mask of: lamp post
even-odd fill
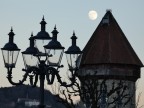
[[[76,44],[76,40],[77,38],[74,32],[72,38],[71,36],[72,42],[72,44],[65,53],[66,53],[67,60],[69,68],[70,71],[72,75],[70,79],[71,83],[67,84],[68,83],[62,81],[60,75],[59,68],[64,67],[61,65],[61,61],[64,51],[64,47],[60,44],[62,43],[58,42],[57,37],[58,32],[56,26],[55,26],[53,31],[52,32],[53,37],[51,38],[47,32],[46,32],[45,28],[46,23],[44,17],[40,23],[41,25],[41,30],[36,36],[30,35],[32,36],[28,39],[30,40],[30,45],[26,50],[22,52],[23,60],[25,65],[25,69],[22,69],[25,73],[22,79],[18,82],[14,82],[12,79],[12,69],[15,68],[16,63],[20,50],[14,42],[14,35],[15,35],[12,28],[9,34],[9,42],[5,44],[5,45],[2,49],[1,47],[4,62],[5,66],[7,69],[7,77],[9,82],[13,85],[20,85],[24,83],[29,76],[30,80],[30,84],[35,87],[39,79],[40,83],[40,101],[39,108],[43,108],[45,107],[44,102],[44,84],[45,80],[46,80],[48,84],[53,84],[53,83],[56,77],[58,81],[61,85],[61,86],[68,87],[72,86],[74,84],[75,80],[76,73],[74,73],[78,70],[80,61],[82,55],[82,51],[80,49]]]

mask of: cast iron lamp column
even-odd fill
[[[39,108],[43,108],[45,107],[44,102],[44,84],[45,80],[46,80],[48,84],[53,84],[53,83],[56,77],[58,81],[61,85],[61,86],[68,87],[72,86],[74,83],[76,79],[75,78],[76,74],[75,73],[78,69],[79,68],[79,64],[82,54],[82,52],[76,44],[76,37],[74,32],[72,38],[72,46],[70,46],[66,52],[69,69],[72,75],[70,79],[71,83],[70,84],[66,84],[68,83],[62,81],[60,75],[59,68],[63,67],[61,64],[61,60],[63,55],[64,49],[65,48],[61,46],[60,42],[57,41],[57,36],[58,32],[56,29],[56,25],[52,33],[53,35],[52,40],[51,38],[47,32],[45,30],[45,24],[44,17],[41,23],[41,31],[35,36],[31,35],[30,39],[29,37],[30,42],[30,46],[24,51],[22,53],[23,58],[25,66],[25,69],[22,69],[25,73],[22,79],[18,82],[13,82],[12,77],[12,69],[15,68],[16,63],[20,49],[17,46],[13,41],[14,39],[14,34],[12,28],[11,31],[9,34],[9,42],[2,48],[2,52],[5,66],[7,68],[7,72],[8,76],[7,77],[9,82],[13,85],[20,85],[24,83],[24,80],[25,82],[28,76],[30,80],[30,84],[35,87],[38,81],[39,78],[40,82],[40,101]],[[45,51],[41,49],[38,49],[39,46],[34,44],[37,43],[41,43],[36,41],[38,40],[43,42],[47,40],[50,40],[50,41],[47,45],[43,45],[46,52],[42,52]]]

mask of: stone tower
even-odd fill
[[[116,21],[110,10],[107,10],[106,14],[105,14],[100,23],[92,35],[90,39],[83,50],[83,55],[80,67],[80,69],[78,72],[78,76],[81,82],[81,98],[84,103],[90,108],[134,108],[136,107],[135,98],[135,92],[136,90],[135,83],[140,76],[140,68],[144,66],[143,65],[130,44],[127,39],[125,35]]]

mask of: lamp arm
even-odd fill
[[[46,77],[48,84],[51,84],[49,85],[53,84],[55,78],[55,74],[54,73],[50,73],[46,72]],[[50,76],[51,74],[51,78],[50,80]]]
[[[76,79],[74,75],[72,78],[70,78],[71,83],[69,84],[65,83],[67,82],[62,82],[61,78],[59,74],[56,74],[58,82],[62,85],[61,86],[67,87],[71,87],[73,84],[74,86],[74,84],[76,81]]]
[[[36,74],[35,77],[35,81],[33,87],[36,87],[38,80],[38,74]]]
[[[29,75],[30,85],[34,86],[33,85],[33,79],[34,75]]]
[[[36,87],[38,80],[38,74],[34,74],[36,75],[29,75],[30,79],[30,83],[32,87]],[[33,82],[33,77],[35,77],[34,81]]]
[[[59,72],[59,71],[55,69],[55,71],[54,71],[58,81],[61,85],[62,86],[67,87],[71,87],[73,84],[74,86],[74,84],[76,81],[76,74],[73,74],[71,78],[69,78],[71,82],[70,84],[65,83],[67,82],[62,82],[61,78],[58,72]]]
[[[38,80],[39,71],[41,71],[36,67],[31,67],[27,69],[23,69],[23,70],[28,72],[29,73],[33,73],[33,75],[29,75],[30,79],[30,83],[32,87],[36,87]],[[33,81],[33,79],[34,79],[34,80]]]
[[[12,68],[7,68],[7,72],[8,70],[7,75],[8,73],[7,77],[8,81],[13,85],[22,85],[24,81],[26,81],[28,74],[28,72],[27,72],[23,75],[23,79],[21,81],[20,79],[18,83],[12,81],[12,77],[13,79],[12,74]]]

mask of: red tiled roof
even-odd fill
[[[97,28],[94,32],[90,39],[86,45],[83,51],[84,52],[81,63],[81,66],[90,65],[94,65],[106,63],[119,64],[125,64],[136,65],[142,67],[143,65],[130,44],[119,26],[115,19],[110,11],[107,11]]]

